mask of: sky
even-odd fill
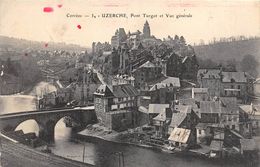
[[[77,44],[86,47],[91,47],[92,41],[110,42],[112,36],[119,27],[125,28],[125,32],[138,30],[142,31],[144,22],[147,20],[150,24],[151,34],[160,39],[175,35],[184,36],[187,42],[191,44],[199,43],[201,38],[206,42],[215,38],[235,36],[243,35],[248,36],[260,36],[260,1],[229,1],[231,0],[205,1],[165,0],[98,0],[6,0],[0,0],[0,35],[8,36],[38,41],[53,42],[61,42]],[[129,18],[92,18],[91,15],[101,15],[104,13],[125,13]],[[143,13],[157,15],[157,18],[151,18],[143,17]],[[67,17],[67,14],[76,15],[82,15],[82,18]],[[50,7],[54,10],[51,12],[44,12],[44,7]],[[177,19],[176,15],[189,15],[193,16]],[[130,18],[132,12],[135,15],[140,14],[140,18]],[[175,15],[175,18],[167,18],[166,14]],[[90,17],[83,17],[88,14]],[[163,17],[158,16],[163,15]]]

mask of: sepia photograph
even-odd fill
[[[254,0],[94,0],[0,0],[0,167],[260,167],[260,0]]]

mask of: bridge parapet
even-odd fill
[[[96,120],[96,115],[93,107],[90,107],[86,108],[79,108],[69,109],[49,110],[41,111],[25,112],[8,114],[0,115],[0,131],[14,131],[18,125],[25,121],[30,120],[35,120],[37,123],[39,127],[39,138],[47,142],[52,142],[54,139],[54,132],[55,126],[59,120],[65,117],[69,117],[73,120],[79,123],[81,129],[82,129],[88,125],[94,123]]]

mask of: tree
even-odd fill
[[[236,72],[237,71],[236,64],[237,64],[235,59],[230,59],[226,61],[226,64],[224,68],[224,71],[232,72]]]
[[[259,62],[257,61],[253,55],[245,55],[241,61],[240,66],[241,66],[241,70],[245,72],[247,72],[254,77],[257,77],[258,73],[259,75],[258,70]]]
[[[175,35],[174,40],[177,41],[179,40],[179,36],[177,35]]]
[[[182,36],[180,37],[180,41],[182,44],[186,44],[185,38]]]

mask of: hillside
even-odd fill
[[[248,54],[253,55],[260,63],[260,38],[256,38],[258,39],[253,39],[243,40],[228,42],[223,42],[207,45],[198,46],[194,46],[195,51],[198,58],[205,59],[210,59],[214,61],[223,61],[231,59],[235,59],[236,61],[240,61],[244,57],[243,56]]]
[[[21,51],[26,49],[37,50],[59,50],[72,51],[76,51],[80,52],[81,51],[85,51],[87,48],[77,45],[73,44],[60,43],[48,42],[43,42],[33,41],[22,39],[15,38],[3,36],[0,36],[0,50],[7,50],[5,49],[12,50]]]

